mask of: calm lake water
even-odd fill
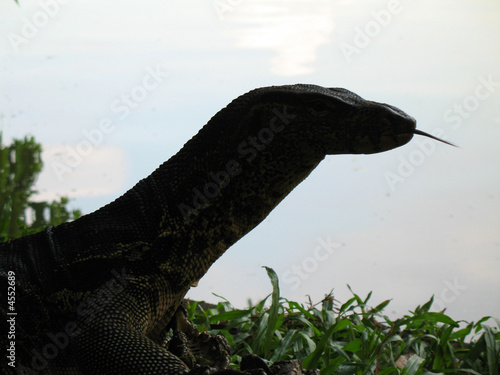
[[[274,268],[280,278],[282,296],[300,301],[318,301],[333,288],[336,298],[344,302],[350,295],[346,285],[362,296],[373,290],[373,304],[393,298],[387,313],[401,315],[435,295],[435,310],[445,308],[456,319],[476,320],[485,315],[500,316],[500,150],[498,143],[500,132],[500,1],[275,1],[97,1],[25,0],[18,7],[13,0],[0,3],[0,121],[4,144],[31,133],[43,146],[45,168],[37,183],[40,200],[66,195],[73,199],[72,206],[88,213],[116,198],[174,154],[209,118],[235,97],[255,87],[295,83],[311,83],[332,87],[345,87],[366,98],[396,105],[417,119],[419,128],[460,145],[459,149],[417,137],[404,147],[377,155],[330,156],[264,222],[227,252],[189,294],[189,298],[219,301],[212,293],[220,294],[239,307],[264,298],[272,289],[262,265]]]

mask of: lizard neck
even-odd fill
[[[183,166],[184,176],[177,180],[175,188],[171,190],[176,198],[174,207],[169,206],[168,213],[160,223],[160,234],[151,249],[150,259],[160,263],[161,270],[182,284],[192,284],[198,281],[215,261],[231,246],[265,219],[268,215],[302,180],[306,178],[322,159],[316,152],[288,139],[283,131],[296,117],[286,107],[275,107],[267,111],[273,116],[257,122],[250,117],[235,129],[235,122],[224,122],[228,127],[224,133],[231,136],[221,136],[217,141],[202,143],[216,146],[200,150],[196,145],[198,140],[193,139],[193,145],[186,145],[186,151],[192,158]],[[177,168],[176,158],[185,158],[184,150],[169,161],[173,168]],[[172,175],[171,170],[167,173],[158,173],[158,180]],[[181,172],[176,170],[175,176]]]
[[[174,156],[121,197],[101,209],[74,222],[54,228],[60,246],[70,250],[66,251],[67,264],[78,274],[96,275],[100,273],[109,278],[110,268],[125,267],[141,273],[161,272],[172,284],[183,288],[198,281],[213,263],[232,245],[261,222],[283,198],[313,170],[323,157],[310,148],[290,139],[294,135],[286,130],[297,118],[289,107],[267,102],[256,111],[222,110]],[[234,107],[248,107],[247,103],[239,103],[230,103]]]

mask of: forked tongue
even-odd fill
[[[428,137],[433,139],[444,143],[452,146],[457,147],[455,144],[449,142],[436,137],[420,130],[414,128],[413,133],[416,134]]]

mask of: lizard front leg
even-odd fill
[[[189,372],[188,367],[177,357],[165,349],[162,345],[162,340],[157,337],[156,328],[163,322],[170,319],[169,315],[175,312],[176,306],[168,306],[168,302],[174,300],[168,286],[165,282],[158,278],[150,277],[129,279],[124,290],[112,296],[111,300],[103,307],[81,317],[77,324],[81,331],[75,338],[75,347],[79,367],[83,373],[96,375],[133,374],[149,375],[156,374],[180,375]]]

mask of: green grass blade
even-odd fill
[[[464,328],[454,332],[450,335],[450,339],[453,340],[458,340],[462,341],[471,333],[473,326],[472,322],[471,324],[469,324]]]
[[[274,333],[279,327],[275,327],[278,320],[280,294],[278,277],[273,269],[268,267],[264,266],[270,279],[273,288],[272,295],[272,301],[271,306],[269,310],[269,315],[267,328],[265,334],[263,346],[263,353],[267,356],[272,344]]]
[[[315,351],[303,360],[303,367],[307,369],[312,369],[316,368],[319,360],[328,342],[328,341],[332,334],[348,327],[352,323],[346,319],[342,319],[335,324],[330,327],[323,335],[321,339],[317,345]]]
[[[266,311],[260,318],[259,323],[257,327],[257,331],[255,337],[255,338],[251,343],[253,353],[255,353],[262,356],[263,355],[264,345],[264,339],[267,331],[268,325],[269,315]]]
[[[298,334],[303,340],[305,344],[306,351],[308,355],[312,353],[316,348],[316,343],[308,336],[302,332],[298,332]]]
[[[217,323],[221,321],[232,320],[246,316],[250,314],[252,310],[234,310],[230,311],[222,312],[216,315],[211,316],[210,318],[210,322],[213,323]]]
[[[343,348],[344,351],[348,351],[354,353],[358,352],[361,348],[362,344],[362,340],[360,339],[355,339],[355,340],[348,342]]]
[[[370,314],[375,314],[380,312],[386,308],[387,306],[391,301],[390,299],[388,300],[386,300],[381,303],[374,308],[369,311]]]
[[[349,307],[357,300],[356,297],[353,297],[351,298],[343,304],[341,306],[339,310],[339,315],[347,312]]]
[[[498,359],[499,354],[498,344],[495,339],[495,335],[491,327],[487,326],[483,326],[484,331],[484,336],[486,344],[486,354],[488,367],[490,375],[498,375],[499,370],[499,366]]]
[[[427,312],[415,316],[413,320],[416,321],[429,321],[435,323],[444,323],[454,327],[458,327],[459,325],[458,323],[448,316],[442,313],[434,312]]]
[[[213,293],[211,294],[219,298],[220,298],[229,303],[229,301],[224,297],[215,293]]]
[[[434,301],[434,296],[432,296],[431,299],[420,308],[421,312],[429,312],[429,310]]]
[[[487,316],[482,318],[473,326],[475,327],[475,331],[476,333],[482,329],[482,323],[490,319],[491,317],[489,316]],[[499,326],[500,328],[500,325]]]
[[[322,331],[316,327],[312,321],[309,321],[305,318],[301,316],[297,316],[290,319],[291,320],[295,323],[302,323],[304,327],[301,328],[305,329],[309,328],[313,332],[315,336],[321,336],[321,333]]]
[[[294,308],[298,310],[308,319],[313,319],[314,317],[309,311],[304,308],[298,303],[293,301],[288,301],[287,299],[287,303],[288,303],[290,308]]]
[[[278,345],[274,351],[272,356],[270,360],[272,362],[274,362],[285,359],[284,357],[290,348],[290,344],[294,337],[295,337],[296,331],[288,331],[284,338],[280,341]]]
[[[424,360],[425,359],[415,354],[408,359],[408,361],[405,366],[406,373],[412,375],[416,374]]]
[[[372,295],[372,291],[370,291],[367,296],[363,302],[363,304],[365,307],[368,303],[368,302]]]

